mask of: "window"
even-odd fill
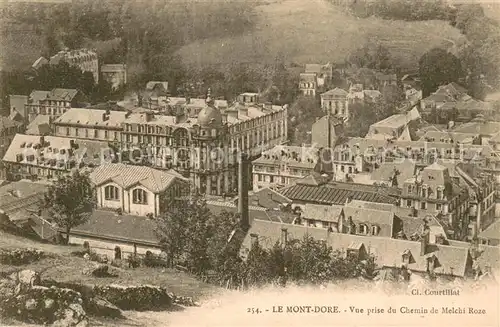
[[[85,129],[85,137],[88,138],[88,129]]]
[[[436,210],[441,210],[442,209],[442,205],[439,203],[437,203],[436,206]]]
[[[422,189],[422,197],[427,197],[427,189],[428,188],[424,187]]]
[[[257,174],[258,178],[258,181],[261,182],[262,180],[262,175],[261,174]]]
[[[443,195],[442,189],[438,188],[437,191],[437,199],[442,199]]]
[[[406,202],[406,206],[409,207],[413,206],[412,205],[412,201],[411,200],[407,200]]]
[[[105,199],[108,200],[119,200],[119,191],[117,187],[110,185],[109,185],[105,187]]]
[[[70,129],[68,126],[66,129],[66,135],[69,136],[70,134]]]
[[[421,209],[426,209],[427,207],[427,203],[425,202],[421,202]]]
[[[104,138],[106,138],[107,140],[108,136],[108,132],[106,129],[104,132]]]
[[[147,192],[141,189],[136,189],[134,190],[133,191],[133,203],[136,204],[147,204]]]
[[[94,129],[94,138],[98,138],[98,130],[96,129]]]
[[[359,227],[358,231],[360,234],[364,234],[364,235],[368,234],[368,229],[367,225],[363,224],[360,224]]]
[[[77,128],[75,128],[75,136],[79,136],[79,129]]]
[[[372,231],[372,235],[378,235],[379,231],[379,227],[375,225],[371,227]]]
[[[412,185],[408,185],[407,189],[408,191],[408,193],[412,193]]]

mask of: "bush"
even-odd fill
[[[2,249],[0,253],[0,263],[9,265],[13,265],[17,266],[27,264],[38,261],[46,256],[42,251],[35,249],[16,249],[10,250]]]
[[[153,268],[157,268],[159,267],[164,268],[168,267],[168,263],[163,259],[159,256],[155,255],[150,252],[145,254],[147,255],[143,258],[142,262],[144,266]]]
[[[129,267],[134,268],[136,268],[140,266],[141,260],[137,255],[133,254],[129,254],[129,255],[127,258],[127,260]]]

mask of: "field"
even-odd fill
[[[52,255],[51,256],[30,264],[16,267],[0,264],[0,272],[5,272],[16,271],[20,269],[31,269],[42,273],[42,278],[47,279],[52,279],[63,282],[79,282],[85,284],[105,285],[110,284],[133,285],[141,285],[145,284],[162,286],[165,287],[175,294],[181,296],[191,296],[198,299],[209,295],[218,288],[202,282],[201,282],[183,272],[171,269],[160,269],[143,267],[134,269],[125,269],[112,267],[113,272],[117,273],[118,277],[98,278],[83,275],[82,271],[91,264],[88,260],[69,255],[73,251],[81,250],[81,248],[73,246],[61,246],[49,244],[43,244],[20,237],[5,233],[0,231],[0,248],[4,249],[11,248],[36,248]]]
[[[239,37],[215,38],[194,42],[183,47],[177,52],[186,64],[198,66],[209,64],[217,65],[234,62],[260,63],[272,61],[279,54],[285,57],[287,61],[303,64],[309,62],[342,62],[352,50],[363,45],[367,42],[378,42],[390,49],[393,56],[405,67],[413,67],[423,53],[433,47],[440,46],[447,47],[460,37],[459,31],[443,21],[409,22],[381,20],[377,18],[359,19],[348,15],[324,0],[267,0],[256,7],[258,22],[253,30]]]

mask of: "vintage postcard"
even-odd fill
[[[0,326],[118,327],[205,326],[472,326],[499,327],[500,321],[500,1],[461,0],[0,0]]]

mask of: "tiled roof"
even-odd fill
[[[312,169],[315,167],[318,160],[318,149],[314,147],[292,146],[278,145],[273,148],[266,151],[257,159],[253,161],[254,165],[264,164],[271,165],[279,165],[286,164],[291,167],[307,168]]]
[[[49,115],[44,115],[40,114],[36,116],[34,120],[30,122],[26,129],[25,134],[32,135],[49,135],[51,131],[50,125],[51,123],[51,116]]]
[[[116,72],[125,71],[126,69],[126,65],[124,64],[105,64],[101,65],[101,72]]]
[[[149,190],[155,193],[161,192],[168,188],[176,179],[181,179],[177,174],[173,174],[168,171],[164,171],[144,166],[127,165],[119,163],[112,163],[99,166],[89,175],[93,183],[98,186],[111,181],[126,189],[135,185],[139,184],[145,187]]]
[[[381,97],[382,95],[382,93],[380,91],[376,90],[363,90],[364,95],[369,97],[374,98]]]
[[[385,203],[395,203],[396,199],[388,194],[394,192],[391,188],[384,188],[361,184],[334,182],[318,185],[305,185],[297,183],[286,187],[278,191],[293,201],[298,201],[310,203],[325,204],[333,205],[334,204],[341,205],[345,204],[347,199],[351,199]]]
[[[128,118],[124,120],[124,123],[129,124],[146,124],[157,125],[172,126],[176,125],[176,116],[171,116],[154,114],[151,120],[147,122],[147,113],[132,113]],[[193,122],[193,124],[196,122],[196,118],[191,118],[188,120]]]
[[[489,267],[493,270],[498,270],[500,267],[500,247],[496,246],[479,245],[478,251],[480,256],[476,259],[479,266],[483,269]]]
[[[0,186],[0,211],[1,211],[9,215],[22,208],[38,203],[43,200],[43,195],[49,186],[44,183],[35,182],[24,180],[13,182]]]
[[[408,238],[416,233],[421,232],[424,223],[422,217],[399,216],[395,219],[401,221],[404,233]],[[427,221],[427,225],[433,230],[434,230],[434,234],[441,234],[446,237],[446,234],[442,226],[434,216],[429,215],[425,217]]]
[[[454,132],[467,133],[485,135],[492,135],[497,134],[500,130],[500,122],[489,121],[487,122],[472,122],[466,123],[459,125],[453,130]]]
[[[40,101],[45,99],[49,96],[50,92],[51,91],[35,90],[30,93],[29,100],[33,103],[37,103]]]
[[[44,65],[49,63],[49,62],[45,57],[41,56],[32,64],[32,68],[37,69],[38,69]]]
[[[21,125],[20,123],[10,119],[10,118],[4,116],[0,116],[0,131],[2,131],[5,129],[14,127],[18,127]]]
[[[322,98],[324,96],[334,96],[343,97],[347,97],[348,93],[348,92],[343,89],[339,88],[335,88],[333,89],[321,94]]]
[[[402,187],[405,180],[406,180],[415,175],[416,169],[415,160],[405,160],[401,162],[384,162],[377,168],[372,172],[371,177],[372,180],[377,182],[386,184],[387,185],[391,185],[392,178],[396,170],[398,171],[398,175],[396,177],[398,183],[398,187]]]
[[[301,73],[300,76],[300,81],[303,82],[316,82],[317,75],[314,73]]]
[[[454,142],[465,143],[472,143],[473,139],[479,136],[479,134],[468,133],[464,133],[451,131],[428,131],[419,139],[422,141],[433,141],[450,140]]]
[[[122,111],[109,111],[108,119],[104,121],[102,116],[106,114],[106,110],[91,109],[83,108],[71,108],[53,122],[56,124],[71,124],[91,126],[109,127],[120,128],[122,123],[126,120],[126,112]]]
[[[477,235],[481,238],[487,239],[500,240],[500,219],[498,219],[494,222],[487,228],[481,232]]]
[[[362,223],[370,225],[375,225],[379,226],[380,230],[379,236],[387,237],[390,238],[394,236],[394,222],[395,216],[393,212],[381,210],[355,207],[349,206],[345,206],[342,210],[343,215],[345,218],[352,217],[353,222]]]
[[[344,206],[336,205],[322,205],[307,203],[302,213],[302,217],[307,219],[311,219],[329,222],[337,222]]]
[[[249,204],[262,207],[269,209],[278,209],[282,205],[290,204],[292,201],[279,193],[271,189],[266,187],[254,192],[249,194]]]
[[[155,220],[137,216],[127,215],[117,215],[114,211],[95,210],[92,215],[89,221],[72,229],[71,234],[98,237],[116,240],[123,240],[135,243],[158,244],[159,240],[155,232],[157,225]]]
[[[50,165],[51,160],[63,160],[76,161],[80,160],[86,163],[100,164],[102,159],[110,160],[108,158],[101,158],[103,149],[108,149],[109,147],[107,142],[94,141],[51,136],[44,136],[45,147],[35,149],[34,147],[40,146],[41,136],[20,134],[16,134],[4,156],[3,160],[10,162],[17,163],[17,155],[23,155],[23,159],[20,163],[27,165],[52,167],[51,168],[55,169],[59,166]],[[71,147],[71,142],[73,142],[77,148],[72,150],[72,154],[68,151]],[[27,161],[28,155],[34,155],[34,161]],[[61,150],[65,150],[65,154],[61,154]],[[43,162],[37,161],[43,157]]]
[[[158,85],[162,86],[164,90],[168,90],[168,82],[158,81],[149,81],[151,82],[147,82],[146,86],[146,90],[153,90],[154,87]]]
[[[261,220],[288,223],[292,223],[296,216],[292,213],[278,210],[270,209],[253,205],[249,205],[249,213],[250,225],[257,219]],[[229,212],[237,212],[238,210],[237,204],[230,202],[226,201],[208,200],[206,203],[210,211],[214,214],[219,214],[224,211]]]
[[[274,246],[281,239],[282,228],[287,228],[288,239],[301,239],[307,235],[318,240],[325,240],[327,244],[335,250],[344,250],[354,243],[358,244],[362,243],[368,252],[375,256],[376,264],[380,266],[393,267],[401,267],[402,263],[402,254],[406,251],[410,251],[414,261],[407,266],[412,271],[427,272],[427,258],[431,255],[435,255],[439,264],[435,269],[436,274],[448,274],[456,276],[463,276],[467,274],[471,264],[469,252],[468,248],[441,245],[429,244],[425,255],[421,256],[421,243],[406,240],[392,239],[384,237],[365,236],[328,232],[328,230],[323,228],[308,227],[300,225],[295,225],[285,224],[256,220],[248,232],[242,245],[241,253],[244,257],[246,252],[250,249],[252,234],[257,235],[259,244],[268,249]]]
[[[78,90],[74,89],[73,89],[54,88],[56,89],[51,90],[47,98],[48,100],[65,101],[72,101],[77,94],[78,94]]]

